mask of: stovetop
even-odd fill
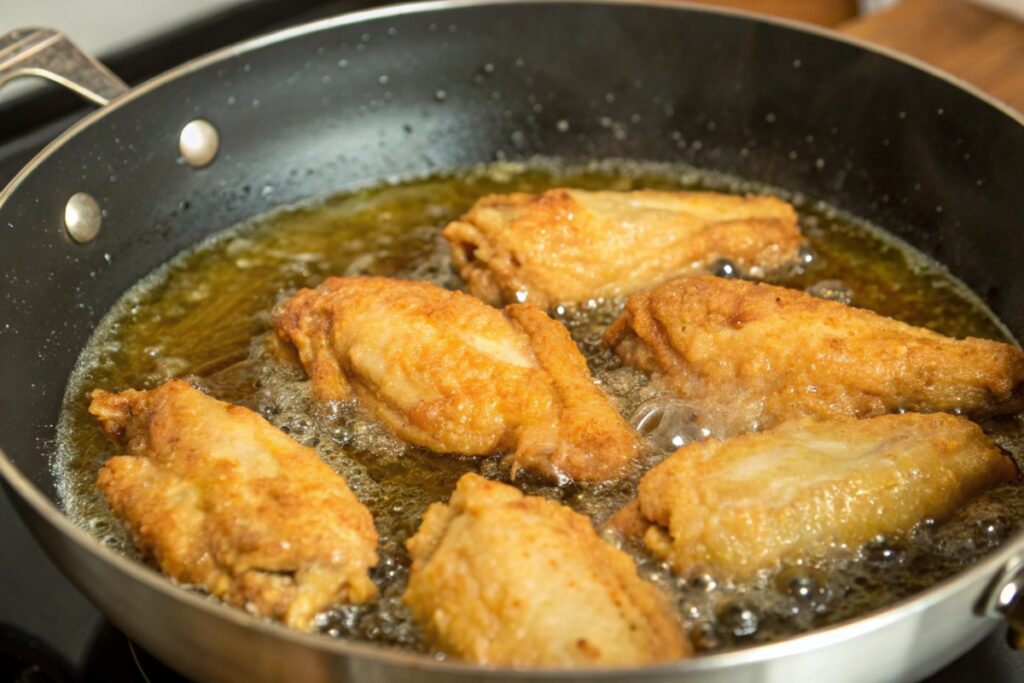
[[[0,681],[32,683],[187,683],[178,674],[133,643],[110,623],[57,571],[31,537],[4,496],[0,495]],[[132,85],[188,59],[230,43],[280,27],[378,3],[373,0],[259,0],[200,23],[170,33],[105,59],[107,64]],[[79,117],[90,111],[71,95],[54,90],[0,108],[0,188],[46,144]],[[932,683],[1007,683],[1024,680],[1024,653],[1016,653],[1007,648],[1005,627],[1001,627],[990,637],[927,682]]]

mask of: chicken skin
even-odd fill
[[[691,655],[691,649],[666,599],[655,586],[640,579],[630,556],[599,539],[588,519],[553,501],[525,495],[515,488],[468,473],[461,478],[449,503],[430,506],[416,535],[406,542],[413,561],[408,587],[403,599],[435,648],[460,658],[494,666],[561,668],[625,666],[676,660]]]
[[[459,220],[448,225],[442,233],[451,245],[454,264],[474,295],[493,305],[527,301],[543,307],[632,293],[680,275],[705,270],[719,259],[728,259],[744,272],[773,271],[794,261],[802,241],[793,207],[768,195],[742,197],[707,192],[615,191],[594,192],[562,188],[550,190],[538,196],[521,193],[483,197]]]
[[[1024,352],[1008,344],[973,338],[957,340],[859,309],[781,287],[707,276],[677,279],[653,290],[630,297],[624,313],[606,332],[605,343],[630,365],[658,376],[671,392],[693,405],[700,425],[718,437],[763,429],[800,417],[823,419],[840,416],[868,417],[893,412],[962,412],[974,415],[1016,410],[1020,407],[1020,387],[1024,374]]]
[[[826,422],[794,421],[765,432],[686,445],[650,471],[641,480],[636,501],[613,518],[612,526],[634,534],[641,532],[646,547],[683,576],[701,570],[732,578],[747,578],[759,570],[775,568],[781,560],[824,556],[841,547],[856,548],[879,535],[902,534],[926,517],[942,519],[985,490],[1017,479],[1016,467],[970,420],[950,415],[906,413],[860,420],[845,418]]]
[[[464,293],[450,291],[428,283],[377,278],[330,278],[314,290],[302,290],[286,302],[275,323],[279,337],[295,346],[320,401],[354,400],[392,429],[400,439],[440,453],[474,456],[511,451],[514,465],[555,480],[605,480],[617,477],[634,456],[637,437],[591,380],[585,360],[563,326],[532,305],[513,305],[501,312]]]
[[[370,512],[357,500],[343,478],[318,459],[312,450],[300,445],[250,410],[210,398],[179,379],[151,391],[93,392],[90,409],[112,441],[130,454],[112,457],[98,474],[98,486],[117,516],[125,523],[140,551],[153,558],[163,572],[179,582],[199,586],[230,604],[243,606],[258,615],[277,619],[297,630],[311,630],[316,613],[335,603],[362,603],[374,597],[377,592],[367,573],[377,562],[377,536]]]

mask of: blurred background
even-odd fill
[[[384,3],[379,0],[0,0],[0,33],[19,27],[44,26],[62,30],[87,51],[96,55],[127,83],[135,85],[184,61],[246,38],[301,22]],[[751,11],[817,25],[909,54],[959,77],[1017,109],[1024,110],[1024,0],[698,0],[693,3]],[[146,681],[180,680],[142,652],[137,651],[52,567],[17,519],[4,496],[0,495],[0,587],[0,681]],[[21,80],[0,91],[0,188],[46,144],[93,107],[60,88]],[[1024,658],[1010,655],[998,633],[932,680],[936,683],[1024,680]],[[4,57],[4,45],[0,42],[0,63]]]

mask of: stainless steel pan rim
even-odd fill
[[[238,610],[180,588],[155,571],[108,548],[72,522],[18,470],[0,448],[0,480],[35,512],[88,553],[146,586],[219,619],[300,645],[325,651],[380,660],[396,665],[453,674],[487,670],[479,665],[437,659],[365,643],[299,633],[275,623],[256,619]],[[728,668],[768,661],[824,648],[883,628],[945,601],[985,576],[994,578],[1009,562],[1024,553],[1024,531],[1020,532],[970,569],[872,615],[768,644],[701,656],[688,660],[644,668],[570,671],[558,670],[502,670],[503,675],[524,678],[547,673],[570,679],[626,676],[633,678]],[[521,3],[516,0],[438,0],[413,4],[401,4],[339,16],[279,31],[225,48],[186,63],[140,85],[79,121],[41,151],[0,193],[0,208],[13,194],[24,179],[78,133],[116,109],[184,75],[229,58],[242,56],[247,52],[302,35],[369,20],[450,9]],[[855,46],[910,66],[945,81],[984,102],[1024,127],[1024,114],[955,77],[918,60],[866,42],[801,22],[772,18],[738,10],[712,8],[671,0],[529,0],[530,4],[586,4],[629,5],[737,16],[817,35]]]
[[[670,672],[678,674],[757,663],[819,649],[875,631],[946,600],[974,582],[980,576],[995,577],[1007,563],[1024,551],[1024,532],[1020,532],[1000,548],[968,570],[874,614],[772,643],[697,657],[679,662],[634,669],[583,670],[575,671],[533,669],[516,672],[502,671],[528,677],[542,672],[572,678],[590,679],[602,675],[639,677]],[[342,640],[296,632],[276,623],[257,619],[238,610],[178,587],[157,572],[104,546],[84,530],[75,525],[14,466],[0,449],[0,478],[43,517],[82,547],[132,578],[212,616],[307,646],[335,652],[387,660],[392,663],[453,673],[480,670],[479,665],[455,661],[439,661],[429,657],[381,647],[358,641]]]

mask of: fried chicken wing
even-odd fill
[[[898,411],[987,413],[1019,409],[1024,368],[1024,352],[1008,344],[973,338],[957,340],[859,309],[781,287],[707,276],[678,279],[630,298],[624,313],[606,332],[605,343],[630,365],[659,376],[673,393],[691,403],[702,426],[718,437],[766,428],[799,417],[872,416]]]
[[[647,473],[640,482],[637,499],[612,521],[629,534],[644,529],[637,521],[649,524],[642,536],[647,547],[681,574],[707,570],[733,578],[745,578],[759,570],[774,568],[781,560],[825,556],[839,547],[856,548],[879,535],[902,534],[926,517],[944,519],[965,502],[992,487],[1017,479],[1015,464],[988,440],[979,427],[966,419],[941,413],[925,414],[906,413],[860,420],[848,418],[825,422],[803,420],[787,423],[770,431],[686,445]]]
[[[294,345],[321,401],[356,400],[406,441],[437,452],[471,456],[513,451],[514,465],[554,479],[601,480],[617,477],[634,456],[636,436],[592,381],[584,359],[563,326],[532,305],[514,305],[501,312],[464,293],[450,291],[428,283],[375,278],[330,278],[315,290],[302,290],[286,303],[276,321],[278,336]]]
[[[413,564],[404,600],[436,648],[456,657],[491,665],[562,668],[635,665],[680,659],[692,653],[680,625],[658,588],[640,579],[631,558],[600,539],[587,518],[550,500],[524,495],[515,488],[468,473],[461,478],[449,503],[431,505],[417,534],[407,542]]]
[[[538,196],[522,193],[486,196],[478,201],[461,219],[448,225],[442,233],[452,247],[453,261],[472,294],[492,304],[528,301],[546,309],[557,303],[571,303],[632,293],[686,273],[702,271],[719,259],[728,259],[745,272],[771,271],[795,260],[802,239],[792,206],[769,196],[742,197],[706,192],[664,192],[660,191],[598,192],[558,188]]]
[[[163,572],[182,583],[197,585],[229,603],[244,606],[259,615],[275,618],[298,630],[309,630],[316,613],[335,603],[363,603],[376,595],[367,571],[377,563],[377,536],[370,512],[355,497],[343,478],[318,459],[313,451],[297,443],[250,410],[210,398],[183,381],[175,379],[151,391],[93,392],[90,408],[111,440],[130,454],[112,457],[99,473],[98,486],[143,553],[152,557]]]

